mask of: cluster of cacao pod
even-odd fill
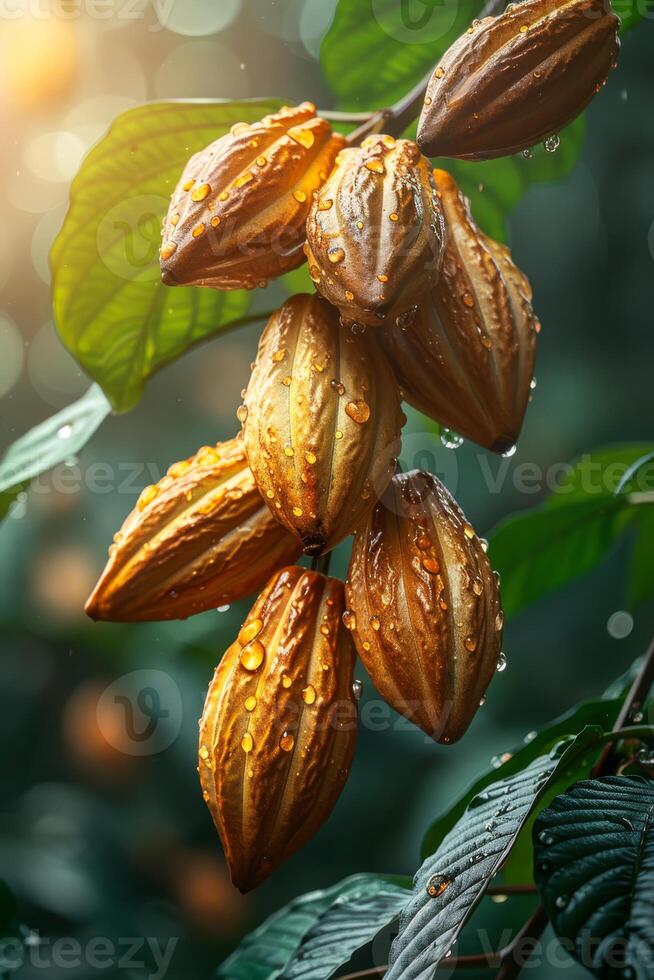
[[[224,845],[233,880],[242,891],[254,887],[307,840],[330,813],[348,774],[355,744],[358,683],[352,679],[357,652],[385,701],[441,743],[453,742],[465,732],[501,659],[503,619],[498,583],[480,539],[444,486],[428,471],[397,472],[404,399],[425,414],[492,451],[505,452],[516,442],[529,396],[539,324],[532,310],[530,285],[505,248],[479,230],[451,174],[431,166],[421,151],[471,159],[506,154],[551,134],[580,111],[603,82],[617,55],[617,19],[597,0],[528,0],[496,17],[475,22],[442,58],[427,89],[416,142],[370,133],[357,145],[336,134],[310,103],[282,110],[253,124],[241,123],[187,162],[164,223],[161,262],[164,282],[224,289],[255,288],[307,261],[316,292],[292,296],[267,322],[237,416],[243,428],[236,437],[173,465],[158,485],[146,488],[114,540],[107,565],[86,607],[95,619],[126,620],[182,618],[262,591],[216,670],[200,724],[199,770],[203,792]],[[355,539],[346,583],[317,571],[316,560],[352,533]],[[302,553],[315,557],[312,569],[295,564]]]

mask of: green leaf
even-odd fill
[[[394,919],[405,905],[409,896],[408,888],[396,883],[398,879],[377,878],[371,877],[358,889],[340,897],[320,917],[304,938],[299,949],[283,974],[284,980],[326,980],[341,966],[347,962],[355,951],[372,941],[377,932]]]
[[[54,313],[61,339],[85,370],[102,387],[115,410],[124,412],[137,404],[145,381],[157,370],[208,336],[238,325],[249,307],[250,294],[245,291],[224,292],[190,287],[165,287],[160,280],[158,255],[161,223],[171,194],[188,157],[228,131],[236,121],[254,121],[279,107],[277,99],[242,102],[182,102],[149,104],[120,115],[105,136],[89,153],[72,185],[70,209],[51,253]]]
[[[639,777],[612,776],[578,783],[554,801],[540,816],[534,827],[535,879],[544,905],[557,935],[568,941],[565,946],[585,967],[602,980],[654,977],[654,783]]]
[[[0,464],[0,493],[27,481],[64,461],[79,452],[88,441],[111,410],[109,403],[98,385],[93,385],[80,399],[32,429],[10,446]]]
[[[637,535],[632,555],[628,591],[628,603],[633,610],[647,600],[653,599],[654,591],[654,508],[643,508],[643,512],[638,515],[637,530]]]
[[[472,800],[464,814],[443,841],[437,851],[425,861],[414,879],[414,894],[401,916],[399,933],[392,946],[387,980],[431,980],[436,967],[452,947],[466,922],[483,896],[490,880],[504,862],[529,815],[558,773],[569,766],[571,759],[602,738],[601,728],[586,728],[580,735],[560,742],[550,753],[539,756],[520,772],[494,783]]]
[[[220,967],[216,975],[218,980],[271,980],[280,976],[299,948],[302,941],[319,919],[338,899],[364,894],[381,880],[378,875],[360,874],[346,879],[326,890],[313,892],[299,897],[271,916],[257,929],[245,937],[239,946]]]
[[[615,446],[583,457],[552,496],[542,505],[505,519],[490,535],[490,554],[494,566],[501,575],[503,605],[506,616],[513,616],[531,603],[589,572],[596,567],[643,509],[643,499],[638,497],[639,487],[650,485],[651,474],[647,465],[633,471],[620,493],[615,493],[625,474],[643,454],[643,446]]]
[[[426,858],[434,852],[461,817],[472,800],[500,778],[507,778],[521,772],[537,758],[550,752],[563,737],[578,734],[586,727],[596,725],[607,731],[614,724],[627,691],[630,686],[630,682],[623,691],[610,699],[595,699],[582,702],[550,723],[538,733],[529,733],[524,743],[509,753],[500,768],[491,768],[476,779],[460,798],[431,824],[424,837],[421,848],[421,857]]]

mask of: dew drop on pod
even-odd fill
[[[223,289],[254,288],[299,266],[304,260],[305,225],[313,193],[325,182],[345,139],[332,131],[328,122],[317,116],[313,104],[306,102],[295,108],[287,107],[252,124],[236,123],[229,132],[190,159],[174,192],[165,221],[160,257],[163,281],[169,285],[197,285]]]
[[[429,163],[412,141],[379,135],[366,138],[360,147],[342,150],[330,177],[314,199],[307,223],[307,255],[310,275],[319,292],[339,309],[344,320],[375,326],[409,316],[417,300],[437,280],[441,250],[442,223]]]
[[[262,495],[275,517],[299,538],[306,554],[322,554],[350,534],[386,487],[394,471],[404,417],[401,406],[399,389],[383,351],[370,337],[341,329],[337,310],[316,294],[298,294],[289,299],[270,319],[262,335],[243,405],[239,411],[249,463]]]
[[[256,886],[314,835],[332,810],[349,774],[356,742],[357,712],[353,689],[354,649],[350,635],[341,622],[344,609],[343,584],[338,580],[295,566],[274,575],[252,608],[238,636],[219,663],[207,694],[199,735],[199,774],[204,797],[220,835],[234,884],[244,893]]]
[[[486,236],[474,223],[468,204],[451,175],[439,169],[433,172],[445,218],[444,258],[439,282],[419,305],[415,320],[402,329],[390,328],[375,332],[385,350],[408,403],[450,429],[488,449],[503,453],[516,444],[530,395],[539,325],[531,306],[532,291],[528,279],[515,265],[507,248]]]
[[[390,705],[440,743],[452,743],[462,737],[475,714],[500,661],[503,626],[503,616],[498,584],[482,543],[457,504],[442,483],[432,473],[416,470],[395,476],[384,497],[356,533],[346,587],[345,625],[351,630],[358,653],[377,690]]]
[[[477,21],[444,53],[429,82],[416,138],[421,150],[428,155],[470,159],[488,159],[518,152],[557,133],[580,114],[604,84],[611,68],[617,66],[619,19],[611,12],[608,0],[528,0],[509,6],[502,14]]]
[[[109,552],[109,560],[85,608],[88,615],[97,620],[126,621],[179,619],[233,602],[255,592],[265,584],[274,570],[296,560],[301,551],[296,539],[273,518],[260,495],[247,462],[243,441],[237,438],[201,449],[193,457],[173,464],[160,482],[146,488],[114,539]]]

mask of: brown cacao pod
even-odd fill
[[[146,488],[110,547],[110,559],[85,607],[88,615],[97,620],[128,621],[182,618],[238,600],[265,585],[273,571],[297,559],[301,551],[295,538],[273,518],[263,501],[248,466],[243,441],[239,437],[212,447],[202,447],[195,456],[173,465],[160,483]]]
[[[376,688],[390,705],[439,742],[452,743],[463,735],[476,712],[500,659],[503,617],[497,581],[479,538],[446,488],[433,474],[417,470],[395,476],[384,498],[357,531],[346,586],[345,624],[352,630],[358,652]]]
[[[392,477],[404,418],[400,405],[399,389],[384,355],[371,338],[340,328],[337,311],[317,295],[298,294],[289,299],[270,319],[262,335],[243,405],[239,410],[249,462],[258,487],[277,519],[299,537],[306,553],[319,554],[332,548],[338,541],[350,534]]]
[[[345,320],[377,326],[404,314],[437,279],[442,235],[440,213],[428,161],[420,153],[414,142],[381,135],[367,138],[360,147],[343,150],[329,179],[315,197],[307,223],[307,254],[311,278],[322,295],[340,310]]]
[[[510,6],[503,14],[476,21],[448,50],[438,64],[428,86],[418,129],[417,143],[426,155],[473,159],[487,159],[514,153],[530,146],[559,131],[581,113],[606,80],[611,67],[615,67],[619,51],[618,18],[611,12],[607,0],[528,0]]]
[[[216,671],[208,692],[200,724],[199,773],[204,796],[222,841],[234,884],[244,893],[256,886],[314,835],[331,811],[343,787],[351,765],[356,739],[356,705],[353,693],[354,647],[341,621],[344,606],[342,582],[299,567],[289,567],[274,575],[248,615],[236,642],[229,647]]]
[[[163,242],[160,254],[163,281],[170,285],[189,284],[223,289],[252,288],[299,266],[304,260],[303,249],[306,219],[313,194],[326,179],[345,140],[332,132],[329,122],[316,116],[313,104],[306,102],[295,108],[286,107],[254,124],[237,123],[230,132],[190,158],[172,198],[163,229]]]
[[[439,283],[420,306],[416,317],[402,330],[391,328],[376,332],[392,364],[406,400],[423,413],[486,448],[500,453],[511,449],[518,439],[529,397],[535,359],[537,333],[541,327],[531,307],[532,292],[528,279],[513,263],[509,249],[487,237],[474,223],[466,200],[453,178],[443,170],[433,172],[445,217],[445,241],[444,258]]]

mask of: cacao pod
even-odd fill
[[[418,129],[417,143],[427,155],[471,159],[487,159],[514,153],[530,146],[559,131],[581,113],[606,80],[611,67],[615,67],[619,51],[618,20],[605,0],[527,0],[510,6],[502,14],[477,21],[448,49],[436,68],[428,86]]]
[[[487,237],[474,223],[468,204],[451,175],[439,169],[434,175],[443,208],[446,228],[444,258],[439,283],[420,305],[415,319],[402,330],[390,328],[377,332],[407,401],[420,411],[488,449],[504,453],[516,444],[530,395],[539,325],[531,307],[531,289],[527,277],[516,267],[507,248]]]
[[[401,410],[399,390],[386,359],[372,338],[339,328],[337,311],[317,295],[298,294],[289,299],[270,319],[262,335],[243,405],[239,410],[249,462],[258,487],[277,519],[299,537],[306,553],[319,554],[330,549],[349,534],[386,487],[393,473],[404,416]]]
[[[368,137],[360,147],[341,151],[331,176],[313,200],[307,224],[307,254],[311,278],[322,295],[340,310],[344,320],[377,326],[404,314],[437,279],[442,236],[440,212],[428,160],[420,154],[415,142],[383,136]]]
[[[296,560],[301,552],[296,539],[274,519],[262,500],[248,465],[242,439],[236,438],[213,447],[202,447],[195,456],[173,465],[159,484],[145,488],[136,506],[115,537],[108,564],[86,605],[88,615],[97,620],[128,621],[182,618],[238,600],[263,586],[274,570]]]
[[[342,789],[350,768],[356,740],[356,705],[353,693],[354,647],[342,623],[343,589],[342,582],[299,567],[289,567],[274,575],[254,605],[239,634],[216,669],[200,722],[199,771],[203,794],[220,835],[234,884],[243,892],[252,889],[311,838],[329,815]]]
[[[299,266],[304,260],[303,249],[306,219],[313,194],[326,179],[345,140],[332,132],[329,122],[315,115],[315,106],[307,102],[295,108],[286,107],[254,124],[236,123],[232,130],[190,159],[173,195],[163,230],[163,242],[160,254],[163,281],[170,285],[188,284],[224,289],[252,288]]]
[[[384,498],[357,531],[346,586],[345,624],[352,630],[358,652],[377,690],[394,708],[439,742],[452,743],[463,735],[476,712],[500,659],[503,621],[498,584],[479,538],[446,488],[433,474],[417,470],[395,476]]]

